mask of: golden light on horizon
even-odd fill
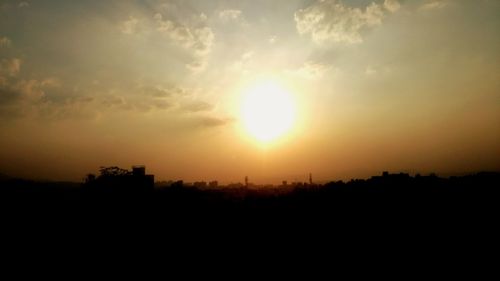
[[[294,125],[296,117],[296,111],[294,101],[291,93],[275,81],[265,81],[257,83],[245,90],[241,108],[241,114],[243,125],[247,133],[257,140],[262,143],[268,143],[278,138],[288,132]]]

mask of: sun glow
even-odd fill
[[[260,83],[256,84],[245,91],[241,111],[243,124],[246,130],[251,136],[264,143],[267,143],[281,136],[292,128],[295,120],[295,107],[292,95],[277,83],[270,81]]]

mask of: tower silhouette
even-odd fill
[[[312,185],[313,184],[312,179],[312,173],[310,173],[309,176],[309,184]]]

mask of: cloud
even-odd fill
[[[232,20],[236,20],[240,18],[242,14],[242,11],[238,10],[231,9],[227,9],[219,12],[219,20],[220,18],[223,22],[227,22]]]
[[[393,13],[399,10],[401,6],[401,5],[398,0],[385,0],[384,3],[384,8]]]
[[[31,5],[27,2],[23,1],[24,2],[20,2],[18,6],[20,8],[27,8]]]
[[[246,71],[254,56],[255,52],[251,51],[246,51],[248,52],[243,53],[239,59],[230,64],[229,69],[229,70],[236,71]]]
[[[41,81],[41,86],[44,87],[54,88],[58,88],[62,86],[62,83],[60,79],[53,77],[49,78],[47,78]]]
[[[41,80],[33,79],[19,79],[19,75],[21,67],[21,60],[16,58],[12,58],[10,59],[4,59],[0,61],[0,106],[10,105],[11,106],[20,103],[27,104],[40,102],[46,95],[45,91],[48,89],[60,87],[61,83],[57,78],[49,78]],[[4,110],[0,107],[0,111]]]
[[[112,88],[95,96],[96,102],[101,106],[103,111],[111,108],[117,110],[124,110],[140,112],[149,112],[157,110],[168,110],[173,109],[180,113],[201,111],[206,109],[207,105],[197,101],[192,98],[193,94],[191,91],[174,85],[160,86],[162,85],[151,86],[138,84],[133,90],[121,88]],[[182,102],[188,98],[190,102]]]
[[[121,32],[125,34],[135,34],[137,31],[137,26],[139,22],[139,20],[131,16],[130,16],[128,20],[122,22],[119,27]]]
[[[90,116],[89,112],[98,110],[84,106],[89,104],[89,97],[70,95],[71,90],[65,87],[61,80],[55,77],[50,77],[42,79],[27,79],[16,77],[4,77],[0,76],[0,118],[4,119],[21,118],[26,118],[63,119],[72,116]]]
[[[45,94],[42,88],[51,83],[42,84],[39,80],[19,80],[18,76],[21,69],[21,60],[16,58],[9,59],[2,59],[0,62],[0,117],[7,116],[19,115],[18,112],[21,107],[20,107],[19,103],[25,102],[26,103],[36,102],[43,98]]]
[[[191,112],[195,112],[210,111],[214,108],[214,105],[211,104],[203,101],[194,101],[190,102],[181,106],[181,109],[185,111]]]
[[[7,76],[14,77],[18,75],[20,71],[21,65],[21,60],[17,58],[13,58],[11,59],[2,59],[0,62],[0,76]]]
[[[291,72],[292,74],[297,75],[301,77],[306,79],[313,80],[321,79],[327,71],[331,70],[332,66],[327,64],[316,62],[310,61],[306,61],[303,66],[296,70]]]
[[[423,11],[428,10],[432,10],[439,9],[443,8],[448,5],[447,1],[439,0],[435,0],[424,4],[421,6],[420,6],[419,10]]]
[[[157,24],[157,30],[166,35],[178,45],[183,47],[183,48],[192,52],[193,57],[193,61],[185,65],[188,68],[195,72],[200,71],[205,69],[207,62],[207,58],[211,51],[214,41],[214,34],[211,28],[206,26],[192,26],[167,19],[164,19],[163,14],[157,13],[154,17]]]
[[[104,105],[108,107],[117,106],[121,106],[126,104],[125,99],[121,96],[111,94],[102,98],[101,103]]]
[[[360,32],[364,29],[380,25],[384,17],[384,11],[381,6],[375,3],[366,6],[364,10],[347,6],[341,0],[321,0],[316,2],[307,8],[298,10],[295,14],[296,27],[299,35],[310,34],[313,41],[319,44],[330,42],[355,43],[359,43],[363,41]]]
[[[9,38],[5,37],[0,37],[0,47],[10,47],[12,42],[11,41]]]
[[[147,86],[138,88],[142,89],[143,96],[142,94],[139,101],[132,97],[130,97],[122,103],[128,103],[130,99],[134,99],[135,103],[140,102],[138,103],[148,104],[159,109],[165,109],[175,107],[179,112],[186,113],[193,113],[206,111],[210,111],[214,109],[214,105],[207,102],[198,100],[194,97],[194,93],[192,90],[188,90],[174,86],[163,87],[161,86]]]
[[[171,96],[174,93],[180,91],[176,89],[166,89],[162,87],[158,86],[153,87],[149,86],[147,87],[143,87],[143,88],[142,92],[146,95],[156,97],[167,97]]]
[[[193,73],[198,73],[204,70],[205,70],[206,67],[208,63],[204,56],[198,56],[200,57],[196,57],[192,62],[188,63],[185,65],[187,69],[188,69]]]
[[[172,105],[170,102],[169,102],[163,99],[158,100],[158,99],[153,101],[153,105],[158,109],[163,110],[165,110],[173,106]]]
[[[149,112],[155,110],[166,110],[171,108],[175,105],[169,94],[166,96],[154,94],[138,95],[131,95],[125,92],[117,91],[113,90],[106,94],[96,97],[97,102],[104,107],[99,110],[107,111],[111,108],[118,110],[124,110],[142,112]]]
[[[24,109],[21,107],[29,107],[32,105],[41,103],[46,101],[47,96],[46,92],[51,89],[57,88],[61,85],[58,79],[50,78],[42,80],[32,79],[27,80],[25,79],[14,81],[16,80],[2,78],[4,79],[0,79],[0,106],[4,106],[7,105],[20,107],[17,109]]]
[[[33,79],[29,80],[23,80],[18,83],[15,87],[19,92],[21,94],[21,98],[26,101],[37,102],[41,100],[45,97],[46,94],[44,89],[45,85],[40,81],[38,80]]]

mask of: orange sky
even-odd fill
[[[307,180],[310,171],[317,181],[371,176],[385,170],[396,172],[451,174],[500,169],[500,1],[439,0],[399,1],[395,0],[253,1],[146,1],[140,3],[125,1],[10,1],[0,1],[0,173],[20,177],[62,180],[80,180],[89,172],[96,172],[100,166],[116,165],[124,168],[143,163],[158,180],[218,180],[223,183],[241,182],[245,176],[258,183]],[[264,83],[276,85],[284,98],[259,98],[248,117],[244,114],[245,102]],[[279,128],[284,104],[293,104],[293,122],[279,134],[270,134]],[[266,127],[272,138],[264,140],[248,126]],[[269,108],[269,122],[255,123],[264,113]]]

